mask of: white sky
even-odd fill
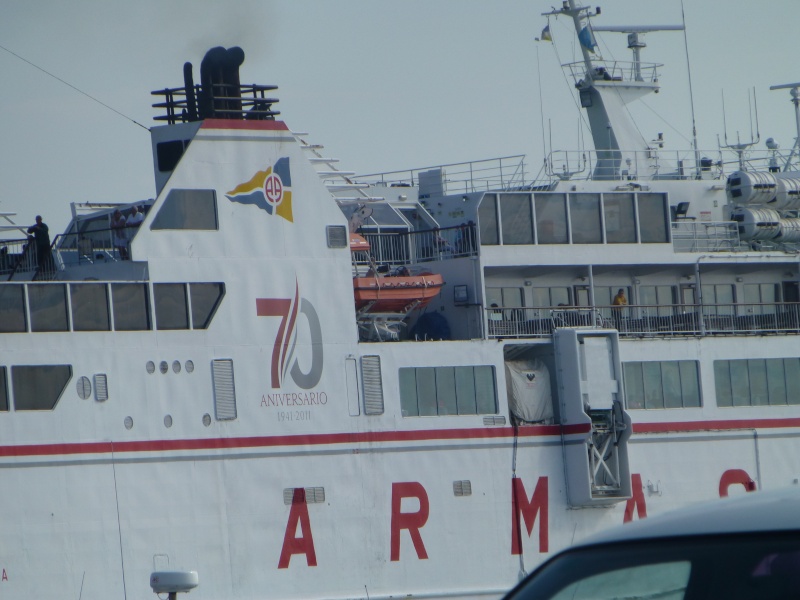
[[[327,156],[339,157],[341,169],[365,173],[413,168],[526,153],[529,174],[535,176],[543,157],[543,121],[556,149],[579,148],[578,119],[572,86],[560,72],[555,47],[562,62],[580,59],[568,19],[550,20],[556,45],[534,41],[548,21],[540,15],[561,0],[183,0],[0,0],[0,44],[145,126],[154,125],[151,90],[182,85],[182,64],[192,61],[198,83],[201,58],[210,47],[240,45],[247,56],[240,75],[243,83],[276,84],[281,116],[292,130],[308,132],[310,142],[324,144]],[[40,213],[55,234],[67,226],[70,201],[134,201],[154,196],[149,133],[0,48],[0,211],[17,212],[16,222],[28,225]],[[748,90],[756,88],[762,147],[770,135],[788,149],[797,133],[788,90],[769,91],[769,86],[800,81],[796,47],[800,0],[684,0],[700,148],[714,150],[723,128],[721,97],[724,91],[729,139],[749,139]],[[663,63],[660,94],[646,98],[639,127],[648,140],[663,132],[670,146],[689,148],[691,127],[684,41],[681,32],[648,33],[643,61]],[[645,25],[680,24],[681,0],[608,0],[595,25]],[[598,34],[604,59],[631,60],[624,34]]]

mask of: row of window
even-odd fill
[[[591,306],[590,288],[586,285],[571,286],[527,287],[489,287],[486,291],[487,306],[494,304],[500,307],[524,307]],[[661,306],[663,311],[670,311],[672,306],[680,304],[690,306],[699,304],[694,283],[679,286],[667,285],[609,286],[594,286],[593,293],[595,306],[610,306],[618,289],[623,289],[630,305]],[[771,314],[775,312],[776,306],[786,294],[782,294],[781,284],[742,284],[743,301],[748,307],[750,314]],[[734,306],[737,302],[736,286],[732,284],[702,284],[701,288],[703,304],[707,306],[718,306],[717,314],[735,314]]]
[[[483,414],[498,414],[494,367],[488,366],[460,366],[458,367],[416,367],[399,369],[401,411],[404,417],[417,416],[470,415]]]
[[[151,304],[151,292],[155,316],[155,327],[160,330],[207,329],[225,293],[224,283],[153,283],[152,288],[146,283],[84,283],[50,283],[8,284],[0,286],[0,333],[27,332],[104,331],[139,331],[152,329]]]
[[[494,368],[490,366],[459,366],[455,367],[412,367],[399,369],[401,411],[404,417],[497,414],[498,410]],[[714,360],[714,370],[717,405],[721,407],[743,406],[800,405],[800,358],[771,359]],[[628,409],[661,409],[701,407],[698,361],[680,360],[676,361],[635,361],[623,363],[623,375]],[[72,375],[72,365],[10,366],[15,411],[53,410]],[[219,405],[217,418],[227,418],[230,411],[235,419],[232,360],[218,360],[213,365],[216,404],[222,400],[225,409],[221,417]],[[9,411],[8,368],[0,365],[0,411]]]
[[[776,405],[780,406],[800,404],[800,358],[776,358],[772,359],[753,359],[719,360],[714,361],[715,392],[717,407],[728,407]],[[701,403],[698,362],[684,361],[623,362],[623,373],[628,409],[656,409],[700,407]]]
[[[544,193],[517,193],[485,194],[479,209],[480,237],[482,245],[562,244],[669,243],[669,214],[666,193],[607,193],[603,194],[542,192]]]

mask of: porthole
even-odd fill
[[[185,363],[185,369],[187,373],[192,373],[194,369],[194,365],[192,360],[187,360]]]
[[[84,400],[88,399],[91,395],[91,383],[87,376],[81,376],[77,381],[76,385],[77,393],[80,398]]]
[[[209,427],[211,423],[211,419],[210,414],[206,413],[207,414],[204,414],[202,418],[202,422],[204,426]]]
[[[133,425],[133,420],[131,416],[126,416],[124,420],[124,424],[125,428],[129,430],[132,429]]]
[[[164,423],[165,427],[169,428],[172,426],[173,422],[171,415],[167,414],[164,418]]]
[[[148,361],[146,364],[146,369],[148,374],[153,374],[155,371],[155,365],[153,361]]]
[[[165,361],[161,361],[159,367],[159,369],[162,374],[166,374],[168,372],[169,366],[168,368],[168,363]]]
[[[172,364],[172,369],[175,374],[180,373],[181,369],[181,364],[178,360],[174,360]]]

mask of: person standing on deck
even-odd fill
[[[625,307],[628,303],[625,294],[624,289],[620,288],[617,293],[612,302],[613,307],[612,312],[615,325],[615,328],[619,330],[624,315]]]
[[[111,222],[111,228],[113,232],[113,238],[114,246],[118,249],[121,260],[128,260],[127,243],[127,237],[125,229],[126,225],[126,219],[118,208],[114,213]]]
[[[36,223],[27,229],[27,233],[33,235],[37,253],[38,268],[41,273],[49,272],[53,260],[50,254],[50,248],[51,244],[49,236],[49,228],[43,221],[41,216],[37,215],[35,218]]]

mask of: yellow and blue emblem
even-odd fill
[[[248,181],[237,186],[231,191],[226,193],[226,197],[231,201],[245,204],[252,204],[271,215],[275,214],[293,223],[290,164],[288,157],[282,157],[272,166],[263,171],[259,171]]]

